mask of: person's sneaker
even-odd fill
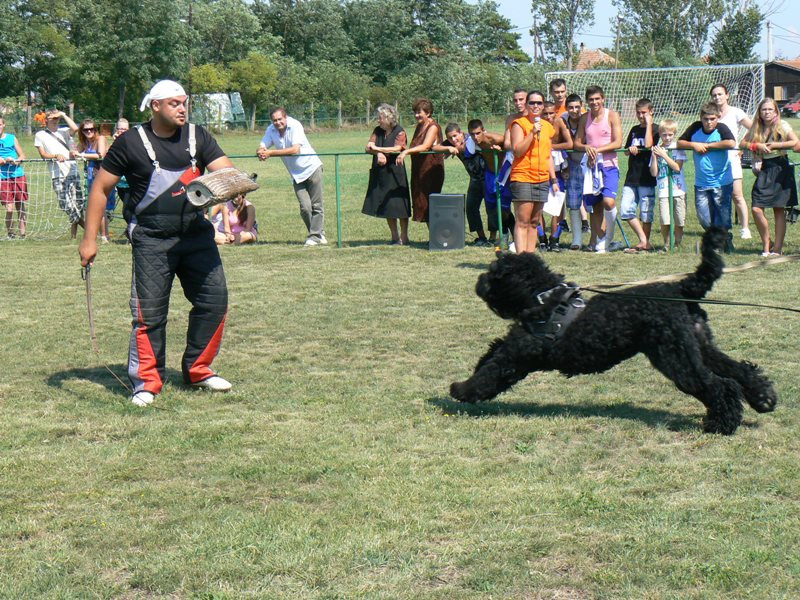
[[[749,229],[747,228],[742,228],[740,231],[740,235],[741,239],[752,239],[752,235]]]
[[[228,391],[232,388],[232,384],[223,378],[217,375],[213,375],[205,380],[191,384],[193,387],[207,389],[213,391]]]
[[[607,250],[610,252],[615,251],[621,250],[624,246],[625,245],[621,242],[617,241],[612,241],[608,246]]]
[[[589,220],[583,220],[582,223],[582,228],[581,228],[583,233],[588,233],[590,230]]]
[[[548,239],[546,234],[538,237],[538,244],[541,248],[545,248],[546,249],[548,245]]]
[[[321,245],[326,245],[329,243],[324,235],[321,235],[318,241],[318,244]]]
[[[508,251],[515,254],[516,252],[516,248],[514,243],[513,241],[508,244]]]
[[[606,245],[605,240],[600,239],[596,242],[594,250],[595,253],[606,253]]]
[[[316,238],[308,237],[303,245],[307,247],[319,245],[320,242]]]
[[[146,407],[152,403],[155,397],[154,393],[144,390],[139,391],[134,393],[131,397],[131,402],[135,405],[139,407]]]
[[[473,246],[479,247],[483,247],[491,245],[489,241],[485,238],[477,238],[470,244]]]
[[[561,248],[559,244],[559,238],[555,238],[551,237],[549,244],[549,250],[552,252],[560,252]]]
[[[562,232],[570,232],[570,230],[568,222],[564,219],[563,219],[559,221],[559,228],[560,226]]]

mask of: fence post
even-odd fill
[[[366,118],[365,125],[368,129],[369,124],[371,108],[369,99],[367,99],[366,102]]]
[[[508,243],[503,232],[503,225],[501,199],[502,197],[501,189],[499,179],[499,155],[498,151],[493,151],[493,155],[495,178],[495,192],[497,207],[498,237],[497,236],[496,248],[503,250],[508,250]],[[512,231],[509,235],[513,235]]]
[[[335,154],[335,180],[336,202],[337,239],[337,247],[342,248],[341,200],[340,168],[340,154]]]
[[[313,129],[315,128],[315,116],[314,105],[314,101],[312,100],[310,104],[310,110],[311,114],[310,119],[310,128]]]
[[[221,105],[218,105],[217,118],[217,129],[221,131],[222,127],[222,109]]]
[[[342,116],[342,102],[340,99],[338,102],[338,127],[341,129],[343,125]]]
[[[253,131],[255,131],[256,125],[256,111],[257,109],[256,104],[253,104],[252,107],[251,128],[249,128]]]
[[[68,106],[69,113],[70,119],[73,119],[74,121],[74,102],[70,102]]]
[[[464,122],[466,123],[468,120],[468,104],[466,99],[465,98],[464,105]]]

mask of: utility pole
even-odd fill
[[[770,20],[766,21],[767,37],[767,58],[768,62],[772,62],[774,59],[773,45],[772,30],[772,24]]]
[[[618,69],[619,67],[619,56],[620,34],[622,20],[622,16],[619,12],[617,15],[616,39],[615,42],[615,68]]]

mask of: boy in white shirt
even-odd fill
[[[677,122],[671,119],[664,119],[658,125],[659,143],[651,148],[650,173],[656,178],[660,212],[661,228],[665,249],[669,248],[670,236],[670,224],[674,214],[674,242],[676,247],[680,245],[685,224],[686,212],[686,186],[682,168],[686,158],[685,152],[677,149],[675,137],[677,133]],[[672,179],[673,209],[670,213],[669,200],[669,181],[670,171]]]

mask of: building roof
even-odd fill
[[[790,68],[796,70],[800,71],[800,57],[790,60],[783,60],[773,61],[766,64],[768,65],[777,65]]]
[[[596,65],[603,64],[615,66],[616,62],[615,59],[606,53],[599,49],[586,48],[582,43],[580,49],[578,56],[578,59],[574,68],[576,71],[590,70]]]

